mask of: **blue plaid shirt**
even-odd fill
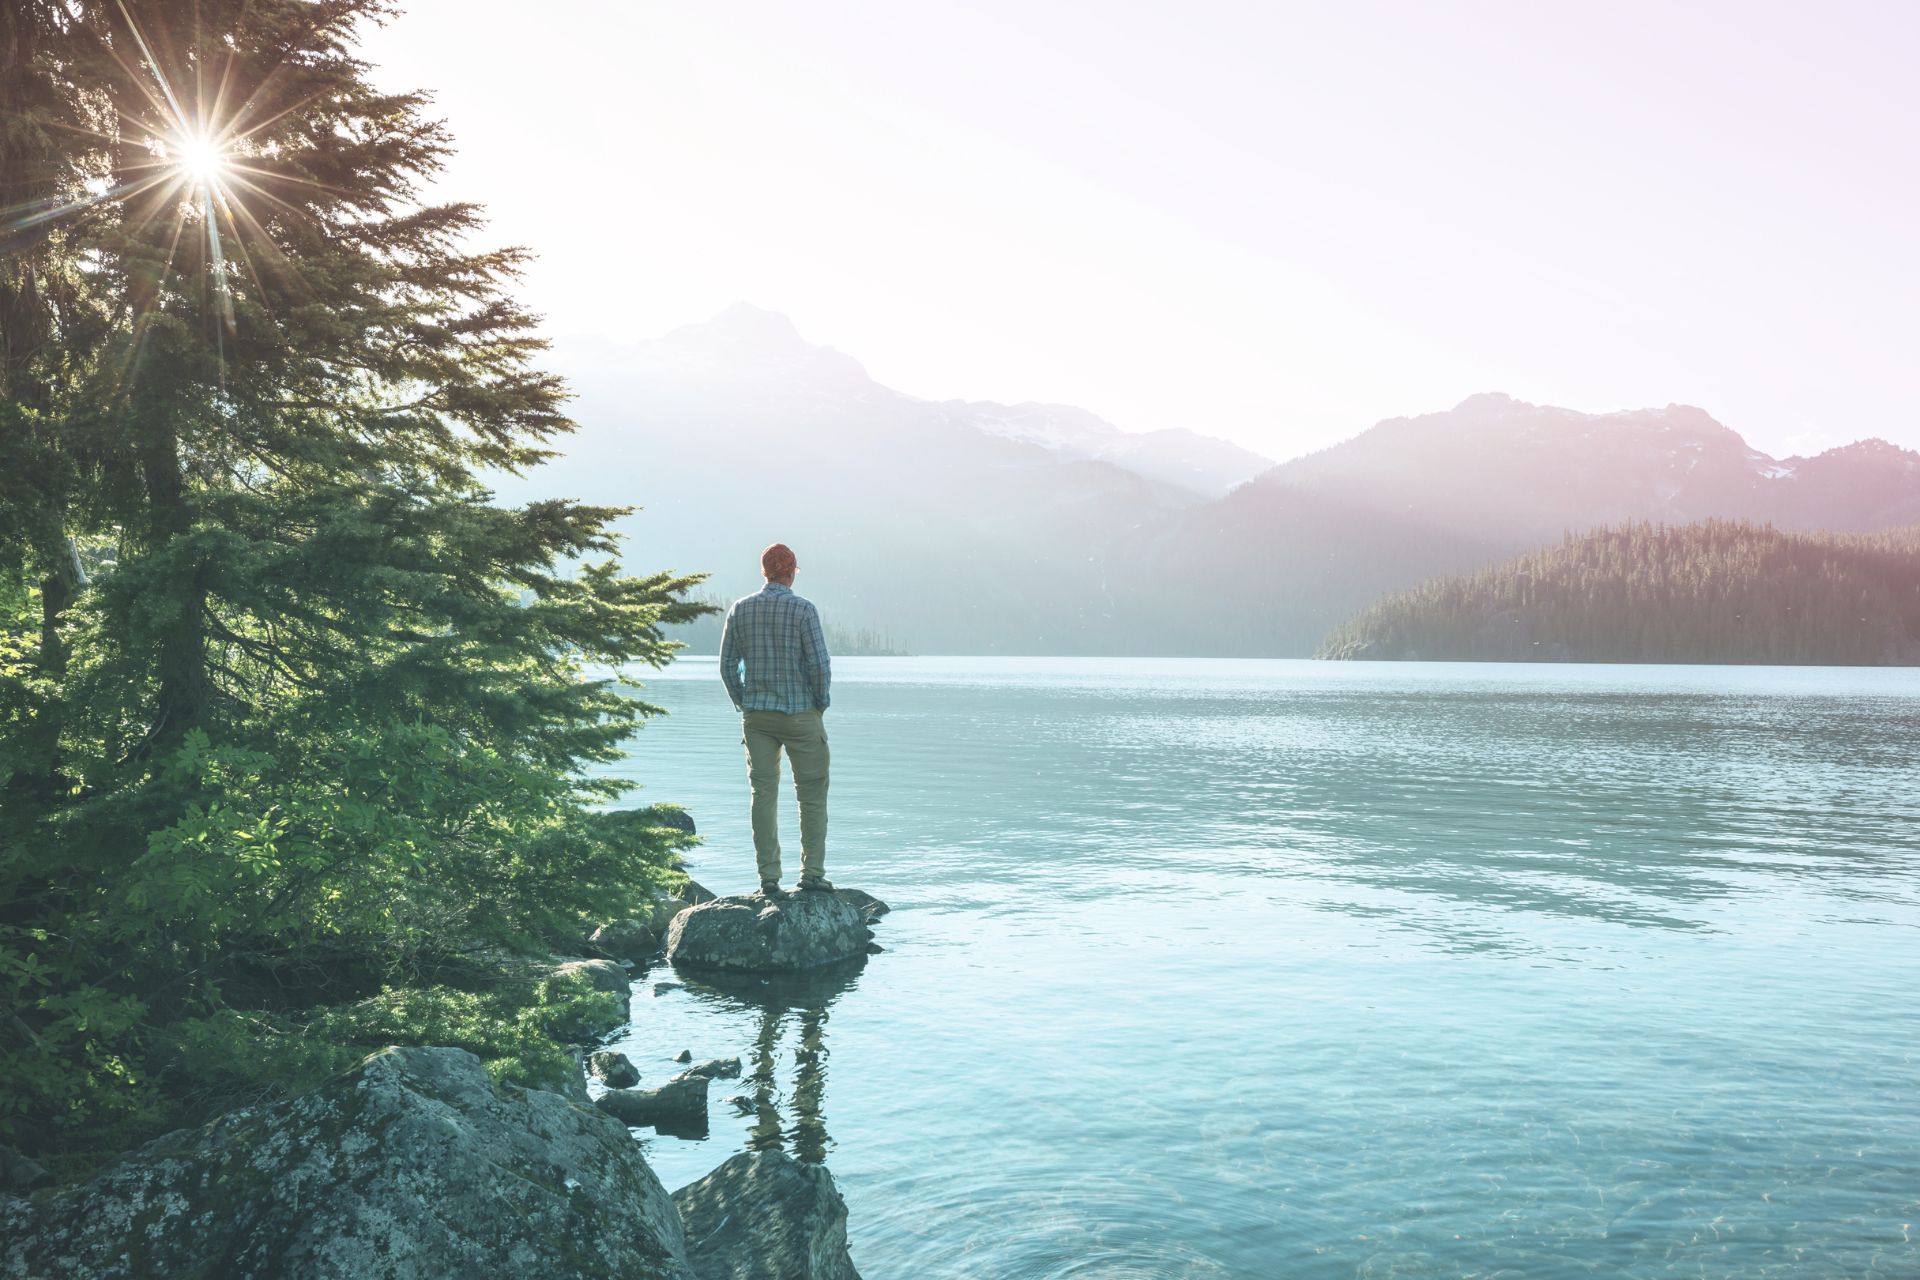
[[[761,591],[735,601],[726,614],[720,649],[720,674],[733,704],[741,711],[769,710],[793,714],[829,706],[830,660],[817,608],[784,584],[769,582]]]

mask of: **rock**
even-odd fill
[[[639,1072],[624,1054],[612,1051],[597,1051],[588,1056],[587,1067],[590,1074],[614,1088],[626,1088],[639,1084]]]
[[[811,969],[863,955],[872,934],[859,909],[831,892],[798,892],[776,901],[754,896],[725,897],[701,904],[677,915],[668,931],[667,957],[678,966],[761,972]]]
[[[588,939],[590,947],[617,959],[643,963],[660,952],[667,928],[675,915],[689,906],[688,902],[678,897],[664,895],[653,899],[646,916],[603,925],[596,929]]]
[[[725,1100],[733,1107],[737,1113],[743,1115],[752,1113],[757,1107],[756,1099],[749,1095],[733,1095]]]
[[[9,1147],[0,1146],[0,1193],[12,1193],[23,1194],[51,1181],[50,1175],[41,1165]]]
[[[736,1154],[705,1177],[674,1193],[674,1202],[680,1209],[695,1274],[702,1280],[859,1280],[846,1245],[847,1210],[830,1174],[820,1165],[799,1163],[778,1150]]]
[[[700,1077],[709,1080],[724,1078],[738,1078],[742,1072],[741,1059],[733,1058],[704,1060],[685,1069],[676,1078]]]
[[[696,826],[693,818],[683,809],[674,805],[660,804],[651,806],[642,811],[642,815],[651,825],[679,830],[687,834],[697,834]]]
[[[698,905],[715,900],[717,896],[695,881],[689,878],[686,886],[681,892],[679,896],[684,903],[691,905]]]
[[[594,1102],[598,1108],[630,1127],[666,1127],[674,1129],[704,1128],[707,1122],[709,1081],[705,1078],[680,1076],[655,1089],[624,1088],[607,1091]]]
[[[446,1047],[387,1049],[308,1094],[268,1106],[233,1112],[198,1130],[178,1130],[136,1150],[76,1188],[32,1202],[0,1198],[0,1276],[68,1280],[146,1276],[217,1276],[234,1280],[361,1280],[417,1280],[465,1274],[578,1278],[620,1276],[691,1280],[679,1213],[623,1127],[591,1108],[572,1105],[558,1094],[493,1083],[477,1057]]]
[[[554,976],[563,977],[578,974],[584,975],[595,989],[618,995],[627,995],[630,991],[630,978],[621,966],[609,960],[590,959],[568,961],[555,966],[551,971]]]
[[[670,981],[655,981],[651,990],[656,997],[671,991],[684,989],[684,984]]]
[[[641,961],[652,955],[658,948],[659,933],[645,920],[628,919],[603,925],[594,930],[587,941],[591,947],[619,960]]]
[[[834,891],[835,895],[860,910],[869,922],[890,913],[890,906],[871,894],[859,889],[837,887]]]
[[[686,1063],[691,1061],[691,1055],[690,1050],[683,1050],[673,1058],[673,1062]]]
[[[865,953],[870,955],[883,953],[884,949],[882,945],[876,942],[869,942],[866,946]]]

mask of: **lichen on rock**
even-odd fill
[[[824,1166],[799,1162],[777,1150],[738,1153],[701,1179],[675,1192],[672,1199],[681,1212],[693,1268],[700,1280],[860,1280],[847,1248],[847,1207]]]
[[[78,1187],[30,1201],[0,1197],[0,1277],[43,1280],[105,1280],[152,1276],[218,1276],[241,1280],[417,1280],[465,1273],[612,1280],[687,1280],[691,1276],[678,1212],[623,1126],[597,1110],[545,1091],[494,1084],[477,1057],[457,1048],[398,1048],[382,1051],[308,1095],[230,1114],[198,1130],[176,1131],[138,1149]]]
[[[668,932],[667,956],[674,964],[695,968],[764,972],[812,969],[863,955],[873,936],[864,912],[835,893],[802,891],[772,899],[759,895],[722,897],[698,905],[675,916]]]

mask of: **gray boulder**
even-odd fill
[[[697,882],[689,878],[685,887],[678,895],[685,904],[696,905],[715,900],[717,896]]]
[[[0,1197],[0,1277],[40,1280],[110,1280],[154,1276],[218,1276],[235,1280],[420,1280],[462,1274],[691,1280],[679,1214],[624,1128],[601,1113],[549,1092],[495,1084],[473,1054],[445,1047],[385,1049],[310,1094],[271,1105],[233,1112],[203,1128],[166,1134],[70,1190],[31,1202]]]
[[[693,1268],[700,1280],[860,1280],[847,1250],[847,1208],[825,1167],[799,1163],[778,1150],[736,1154],[705,1177],[673,1193],[681,1213]]]
[[[588,1073],[614,1088],[625,1088],[639,1084],[639,1073],[632,1063],[624,1054],[613,1051],[598,1051],[589,1055],[587,1062]]]
[[[688,906],[689,902],[679,897],[664,895],[653,900],[645,917],[629,919],[600,926],[588,939],[590,947],[618,959],[641,964],[660,951],[666,931],[673,917]]]
[[[691,815],[677,805],[658,804],[641,811],[642,817],[652,825],[674,829],[689,834],[697,834],[696,824]]]
[[[635,1127],[704,1128],[708,1118],[708,1078],[682,1075],[655,1089],[623,1088],[609,1090],[594,1101],[597,1107],[627,1126]]]
[[[861,911],[834,893],[795,892],[775,901],[757,895],[717,898],[678,914],[668,930],[667,955],[673,963],[691,968],[763,972],[812,969],[863,955],[873,935]]]
[[[638,919],[627,919],[602,925],[595,929],[588,938],[588,946],[618,960],[640,962],[651,956],[658,947],[659,933],[652,928],[649,921]]]
[[[595,989],[622,996],[629,995],[631,981],[626,971],[619,965],[611,961],[598,959],[566,961],[557,965],[551,970],[554,976],[562,977],[577,974],[584,975]]]
[[[42,1166],[10,1147],[0,1146],[0,1193],[11,1192],[23,1194],[52,1180]]]

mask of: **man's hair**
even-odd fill
[[[761,562],[764,577],[770,580],[781,579],[789,576],[797,569],[797,560],[793,551],[783,543],[776,543],[767,547],[762,553]]]

